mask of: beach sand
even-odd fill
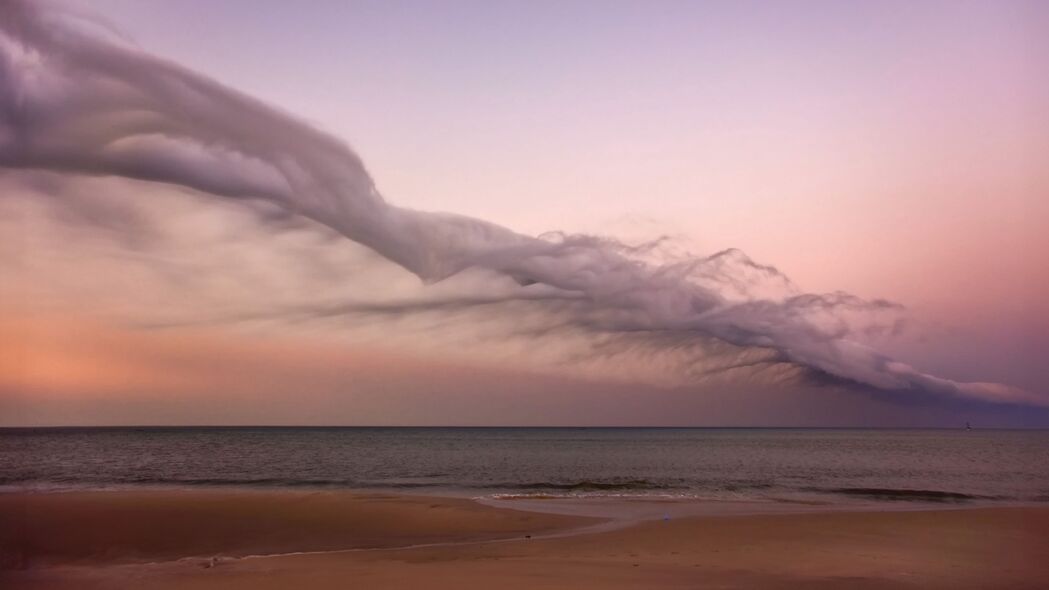
[[[1049,586],[1049,507],[839,511],[812,509],[790,514],[709,514],[710,508],[679,518],[614,522],[564,514],[547,514],[482,505],[465,499],[334,492],[138,491],[0,495],[0,588],[19,588],[230,588],[234,589],[389,588],[421,589],[652,588],[844,588],[1043,589]],[[667,512],[681,513],[678,505],[666,504]],[[383,549],[330,552],[357,548]]]

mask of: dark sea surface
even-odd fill
[[[476,496],[635,496],[737,500],[846,502],[855,501],[982,503],[1049,502],[1049,431],[942,430],[587,428],[408,428],[189,427],[183,428],[66,428],[0,429],[0,491],[28,490],[113,489],[142,486],[291,488],[336,488]]]

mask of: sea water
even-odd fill
[[[686,498],[742,501],[1020,503],[1049,501],[1049,431],[1015,430],[747,429],[692,428],[476,428],[284,427],[0,428],[0,490],[43,491],[167,486],[192,487],[328,488],[489,497],[607,497]]]

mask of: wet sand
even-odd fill
[[[517,505],[530,511],[503,508],[514,502],[485,505],[462,499],[335,492],[137,491],[0,495],[0,586],[7,588],[406,588],[417,589],[470,588],[944,588],[1045,588],[1049,575],[1049,507],[942,508],[938,509],[831,511],[810,507],[777,507],[784,514],[746,514],[746,505],[720,511],[717,505],[646,504],[613,521],[574,514],[603,514],[602,510],[571,510],[571,506],[550,504],[559,514],[540,513],[542,501]]]

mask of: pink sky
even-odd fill
[[[1045,354],[1049,341],[1049,82],[1049,10],[1040,2],[892,2],[860,7],[828,2],[746,3],[406,3],[315,3],[306,11],[281,2],[168,2],[101,0],[81,3],[100,13],[144,49],[247,92],[351,143],[386,198],[401,206],[471,215],[532,235],[551,230],[606,233],[646,240],[668,232],[699,255],[735,247],[787,274],[808,292],[843,290],[868,298],[887,298],[907,306],[910,327],[901,337],[877,342],[880,349],[930,373],[957,380],[994,381],[1045,393],[1049,378]],[[107,397],[129,403],[103,403],[88,422],[207,422],[200,398],[242,408],[255,392],[274,411],[252,410],[248,422],[280,421],[284,386],[261,385],[191,363],[184,378],[118,353],[125,337],[168,354],[183,345],[191,358],[207,346],[184,345],[179,328],[131,337],[124,326],[179,308],[178,317],[214,311],[216,299],[247,307],[256,301],[216,276],[198,277],[203,295],[173,301],[167,287],[115,260],[144,253],[140,245],[84,233],[73,254],[40,212],[25,213],[0,240],[19,283],[0,292],[5,310],[48,326],[57,317],[100,333],[125,334],[97,345],[100,367],[123,363],[93,387],[54,376],[62,371],[1,366],[0,396],[22,416],[9,423],[76,423],[78,414],[54,400]],[[494,395],[472,422],[512,423],[522,411],[540,424],[553,396],[593,400],[594,374],[567,376],[541,358],[514,364],[512,350],[490,357],[410,333],[398,337],[372,325],[350,343],[329,338],[338,327],[326,326],[318,336],[296,330],[330,365],[351,367],[330,382],[383,381],[391,372],[362,361],[374,353],[413,376],[380,404],[348,401],[338,423],[425,423],[415,388],[432,380],[445,397],[461,383],[482,391],[467,370],[431,368],[476,366],[493,371],[525,371],[517,395]],[[933,410],[890,409],[861,396],[836,397],[829,416],[819,394],[794,392],[796,422],[862,423],[856,408],[872,408],[885,424],[938,420]],[[312,362],[236,344],[243,328],[211,325],[193,336],[216,347],[211,356],[288,366],[285,376],[308,372]],[[765,423],[783,409],[759,394],[722,399],[719,412],[696,412],[694,422]],[[171,223],[185,235],[216,240],[235,212],[172,204]],[[25,340],[11,327],[4,342],[42,364],[44,353],[77,364],[57,352],[66,341],[77,352],[85,346],[74,333],[48,328],[41,340]],[[165,251],[165,261],[188,259],[194,273],[207,257],[260,257],[259,269],[287,250],[260,252],[257,238],[252,253]],[[666,404],[646,422],[672,421],[693,404],[672,391],[638,386]],[[589,423],[587,403],[559,405],[551,423]],[[164,393],[155,413],[133,398],[148,389]],[[252,333],[286,346],[283,328],[261,328]],[[631,403],[602,415],[607,422],[629,422]],[[277,286],[298,268],[265,279]],[[287,302],[295,300],[294,285],[282,285]],[[438,411],[437,424],[456,420]],[[943,409],[950,419],[967,409]]]

